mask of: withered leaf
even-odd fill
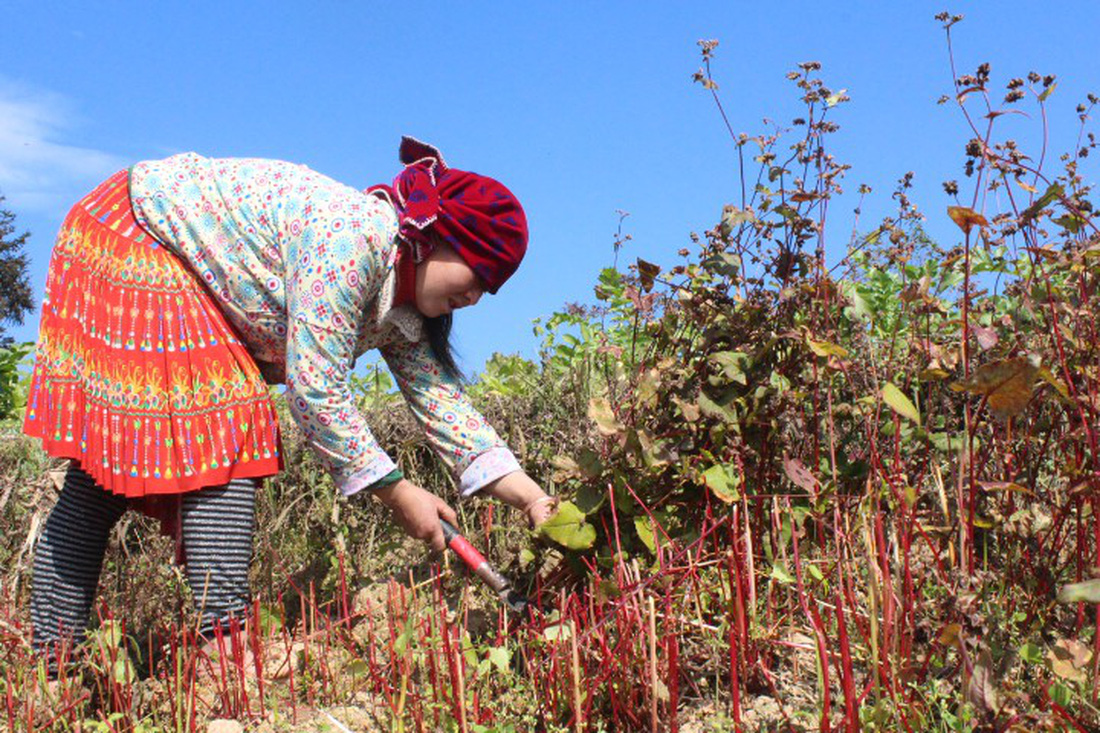
[[[952,388],[958,391],[966,391],[975,395],[986,397],[988,406],[995,415],[1003,419],[1019,414],[1026,406],[1030,400],[1034,390],[1035,380],[1039,370],[1039,362],[1037,357],[1031,355],[993,361],[979,367],[971,378],[953,384]]]
[[[1092,657],[1092,650],[1080,641],[1068,639],[1061,639],[1056,642],[1047,654],[1048,665],[1053,673],[1063,679],[1075,682],[1084,682],[1087,678],[1086,669]]]
[[[947,212],[950,217],[960,228],[967,235],[974,225],[983,226],[988,226],[988,222],[982,214],[968,207],[954,206],[947,207]]]
[[[967,697],[979,707],[987,711],[996,712],[1000,706],[1000,700],[995,684],[992,657],[988,649],[983,649],[974,665],[967,687]]]
[[[648,292],[652,289],[656,277],[660,274],[661,270],[660,266],[649,262],[638,257],[637,264],[640,282],[644,291]]]
[[[621,433],[626,429],[615,415],[608,400],[604,398],[592,398],[589,403],[588,415],[595,423],[599,432],[605,436],[613,436]]]
[[[1013,482],[983,481],[977,481],[979,487],[986,491],[1004,491],[1026,494],[1030,494],[1033,492],[1023,485]]]
[[[581,478],[583,474],[579,465],[573,458],[563,454],[559,454],[551,458],[551,465],[553,469],[552,478],[556,483],[562,483],[573,478]]]
[[[948,646],[956,646],[959,642],[962,630],[961,625],[957,623],[945,625],[937,640],[941,645]]]
[[[1063,399],[1068,399],[1069,395],[1068,386],[1062,381],[1055,377],[1053,373],[1046,367],[1041,367],[1038,372],[1038,377],[1045,381],[1052,386]]]
[[[996,346],[999,341],[999,337],[995,329],[974,324],[971,324],[970,331],[975,337],[982,351],[987,351]]]
[[[686,421],[690,422],[694,422],[698,420],[700,416],[700,409],[698,405],[694,403],[690,403],[677,397],[672,397],[673,401],[681,411]]]
[[[782,463],[785,473],[790,480],[797,486],[812,494],[816,494],[818,482],[811,472],[796,458],[784,456]]]
[[[635,391],[635,395],[640,405],[647,407],[651,407],[655,405],[657,401],[658,389],[660,385],[660,372],[654,367],[643,372],[639,380]]]

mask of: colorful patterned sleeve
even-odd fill
[[[389,240],[388,221],[382,213],[358,212],[356,227],[347,227],[347,208],[335,197],[314,202],[313,215],[301,232],[293,252],[294,267],[287,270],[287,382],[290,411],[323,465],[329,470],[342,494],[353,494],[381,479],[397,467],[381,449],[352,399],[347,377],[354,363],[358,327],[369,299],[376,293],[387,270],[385,260]]]
[[[382,348],[381,353],[395,377],[410,408],[422,427],[429,442],[451,470],[459,477],[461,496],[468,497],[496,479],[521,469],[518,461],[492,428],[471,404],[458,383],[445,373],[426,341],[416,342],[402,342]]]
[[[300,318],[291,318],[289,325],[287,359],[287,396],[291,413],[323,466],[330,472],[338,488],[345,495],[353,494],[371,485],[395,469],[396,465],[380,447],[354,403],[348,386],[347,375],[351,365],[355,336],[321,328]]]

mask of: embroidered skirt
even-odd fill
[[[121,170],[72,208],[61,228],[49,266],[35,362],[24,421],[24,432],[39,439],[50,455],[73,459],[106,490],[133,498],[176,494],[241,478],[276,474],[281,466],[277,420],[268,389],[256,365],[204,286],[186,265],[137,224],[130,204],[127,172]]]

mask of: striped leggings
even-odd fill
[[[60,496],[49,516],[36,549],[30,607],[35,650],[46,654],[53,668],[59,647],[77,645],[85,636],[111,529],[127,508],[127,498],[102,490],[87,473],[75,466],[68,470]],[[186,576],[201,617],[200,633],[210,636],[217,627],[225,628],[232,617],[243,618],[250,603],[248,575],[254,524],[254,503],[257,479],[238,479],[227,484],[181,494],[181,533],[186,556]]]

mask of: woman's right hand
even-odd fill
[[[404,478],[394,483],[374,491],[379,500],[391,510],[394,521],[410,536],[428,543],[435,551],[443,551],[446,546],[440,523],[441,517],[457,527],[458,521],[455,511],[439,497]]]

